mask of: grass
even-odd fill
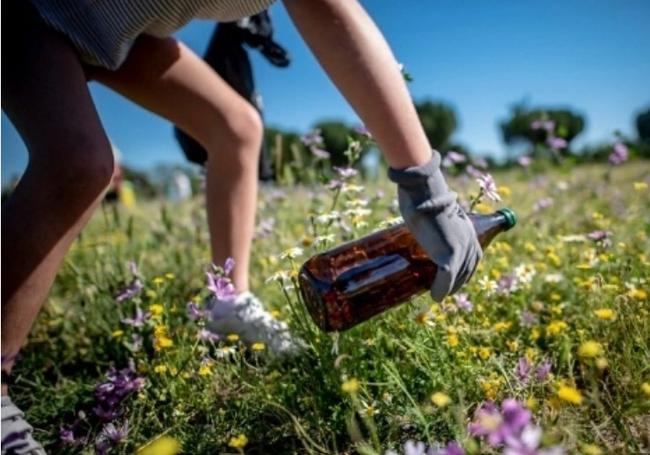
[[[367,233],[398,213],[392,202],[394,190],[384,179],[338,195],[337,207],[346,223],[318,223],[315,215],[330,212],[334,194],[323,187],[261,189],[258,220],[274,219],[273,229],[253,242],[252,289],[308,344],[303,356],[281,362],[227,338],[213,345],[196,339],[202,324],[187,318],[186,302],[201,302],[207,294],[204,271],[211,258],[202,197],[178,204],[155,201],[142,203],[133,210],[107,206],[98,212],[68,255],[16,369],[15,401],[27,410],[37,436],[54,453],[90,453],[103,425],[94,414],[95,389],[111,366],[124,369],[131,358],[145,386],[122,400],[116,424],[129,423],[128,436],[109,453],[126,454],[163,435],[173,437],[187,454],[240,453],[382,453],[410,439],[444,443],[456,439],[470,454],[497,451],[466,432],[475,409],[486,400],[517,399],[528,407],[544,430],[544,445],[560,444],[573,454],[650,451],[650,320],[648,316],[650,264],[650,191],[640,183],[650,183],[650,162],[637,161],[615,168],[596,165],[532,175],[521,169],[495,174],[504,203],[520,214],[519,226],[494,241],[472,281],[463,290],[474,305],[472,312],[458,311],[452,298],[437,306],[425,294],[345,333],[330,335],[318,332],[299,301],[292,281],[267,280],[281,270],[292,278],[303,260],[325,247],[318,236],[333,234],[335,243]],[[516,367],[523,356],[535,367],[548,358],[552,366],[550,376],[541,382],[532,376],[526,384],[517,378]],[[144,289],[135,298],[116,304],[115,294],[133,279],[127,262],[136,262]],[[134,315],[136,305],[155,314],[141,329],[119,322]],[[519,277],[519,286],[509,292],[490,292],[492,284],[513,273]],[[60,427],[76,423],[75,438],[87,441],[75,447],[59,441]],[[457,178],[450,185],[467,198],[478,189],[472,179]],[[370,214],[344,212],[359,198],[369,199]],[[598,229],[612,232],[609,246],[584,236]],[[295,246],[305,250],[297,259],[280,259],[280,253]],[[534,202],[549,196],[552,206],[534,212]],[[133,334],[142,337],[142,349],[133,350]],[[560,390],[574,391],[574,404]],[[488,211],[498,207],[480,204],[477,209]],[[171,340],[172,346],[160,347],[160,339]],[[434,400],[437,391],[450,400]]]

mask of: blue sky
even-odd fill
[[[431,98],[446,101],[456,108],[460,125],[453,139],[480,153],[501,154],[504,150],[497,123],[506,116],[511,105],[524,99],[534,106],[572,106],[587,115],[587,127],[577,144],[606,141],[616,129],[632,135],[635,114],[650,105],[650,0],[557,0],[535,1],[509,0],[490,1],[480,0],[364,0],[364,4],[387,38],[395,54],[416,80],[409,87],[415,99]],[[271,9],[278,41],[290,50],[293,60],[289,69],[276,69],[254,52],[252,56],[258,88],[264,97],[266,123],[304,132],[318,119],[335,118],[356,122],[357,117],[324,74],[300,38],[281,4],[277,3]],[[126,164],[147,169],[160,162],[183,162],[183,157],[172,136],[169,124],[96,84],[91,84],[91,90],[110,139],[121,149]],[[2,181],[23,171],[28,153],[4,113],[2,119]],[[212,23],[197,20],[178,32],[177,36],[197,52],[203,53],[212,30]]]

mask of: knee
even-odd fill
[[[49,159],[43,158],[34,160],[40,171],[54,177],[58,191],[66,195],[75,196],[82,198],[93,198],[98,196],[107,188],[111,181],[114,173],[115,163],[110,143],[106,140],[101,140],[82,138],[75,141],[74,145],[66,147],[59,146],[54,153],[49,152]]]
[[[225,119],[225,126],[223,130],[216,129],[210,134],[211,138],[208,148],[209,160],[226,161],[236,166],[257,167],[264,129],[260,113],[252,106],[247,104]]]

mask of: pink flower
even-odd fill
[[[493,178],[489,173],[485,173],[480,176],[476,180],[479,186],[482,190],[484,195],[490,199],[494,201],[500,201],[501,198],[497,191],[497,187],[495,182]]]
[[[614,165],[619,165],[623,163],[628,160],[629,154],[629,149],[625,144],[621,142],[617,142],[614,146],[612,152],[609,157],[609,162]]]

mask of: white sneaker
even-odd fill
[[[269,351],[277,355],[296,355],[300,349],[300,345],[290,334],[287,324],[274,318],[269,312],[264,309],[260,301],[250,291],[239,294],[233,301],[220,301],[213,294],[206,305],[208,316],[207,328],[211,331],[222,336],[230,334],[237,334],[245,343],[263,342]]]
[[[24,413],[12,403],[11,399],[7,396],[1,396],[1,427],[2,447],[1,451],[2,455],[46,455],[45,451],[41,445],[33,439],[32,434],[33,429],[24,419]]]

